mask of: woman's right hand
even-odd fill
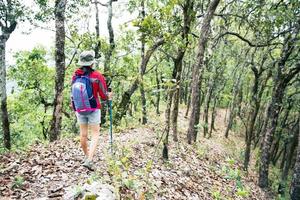
[[[108,100],[112,100],[113,96],[113,92],[108,92]]]

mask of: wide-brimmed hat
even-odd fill
[[[95,52],[91,50],[92,51],[84,51],[80,54],[79,58],[79,62],[77,64],[81,66],[90,66],[95,63]]]

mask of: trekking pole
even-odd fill
[[[110,127],[109,129],[110,141],[110,152],[113,153],[113,142],[112,127],[112,100],[108,100],[109,110]],[[111,88],[110,87],[108,91],[111,92]]]

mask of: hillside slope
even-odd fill
[[[0,176],[0,197],[7,199],[33,199],[42,198],[61,199],[69,188],[79,188],[85,183],[90,183],[96,180],[113,186],[121,199],[252,199],[258,199],[263,200],[272,199],[269,195],[258,188],[252,175],[247,176],[240,170],[239,153],[243,144],[243,139],[232,133],[226,141],[223,136],[225,112],[219,109],[216,124],[217,130],[211,139],[205,139],[199,134],[199,142],[194,145],[188,145],[185,141],[185,132],[188,122],[180,111],[179,122],[179,143],[175,143],[170,139],[169,153],[170,161],[164,162],[161,158],[161,144],[158,145],[163,129],[163,116],[158,120],[151,120],[147,126],[142,126],[125,130],[114,135],[114,155],[108,154],[108,135],[106,131],[102,131],[98,152],[96,158],[96,172],[91,172],[81,166],[83,155],[79,145],[78,137],[71,139],[66,139],[46,145],[35,144],[25,155],[9,154],[1,156],[0,161],[1,165]]]

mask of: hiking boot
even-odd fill
[[[90,171],[94,171],[94,167],[93,162],[88,159],[85,159],[84,163],[81,165],[83,166],[90,170]]]

